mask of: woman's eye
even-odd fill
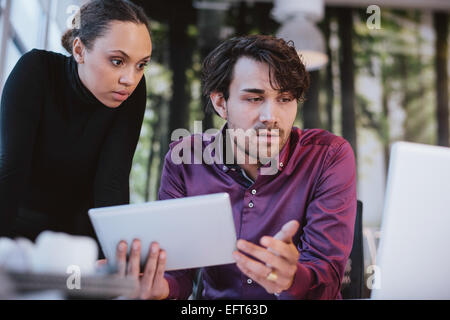
[[[148,62],[144,63],[143,63],[139,65],[139,69],[143,69],[148,66]]]
[[[119,66],[123,64],[122,60],[116,59],[114,59],[110,61],[116,66]]]

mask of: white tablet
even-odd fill
[[[236,232],[228,193],[216,194],[158,201],[149,203],[90,209],[89,215],[105,256],[114,266],[116,259],[116,249],[119,242],[124,239],[130,245],[134,239],[141,239],[141,264],[145,263],[149,249],[149,245],[155,240],[167,253],[166,271],[235,263],[232,254],[236,249]]]

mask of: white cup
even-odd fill
[[[64,274],[72,272],[71,270],[78,270],[85,275],[95,273],[96,263],[98,256],[98,249],[97,244],[94,239],[87,237],[67,235],[68,234],[45,231],[38,236],[33,253],[32,260],[32,268],[33,272],[41,272],[59,274]]]

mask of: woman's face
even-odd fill
[[[74,56],[78,63],[78,70],[81,81],[90,92],[101,102],[108,107],[113,108],[119,107],[134,91],[144,74],[144,67],[149,63],[152,50],[152,45],[150,35],[147,28],[144,24],[138,24],[131,22],[112,21],[107,31],[103,36],[96,39],[91,49],[87,50],[78,38],[74,42]]]

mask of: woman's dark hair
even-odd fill
[[[222,92],[226,101],[229,97],[229,87],[232,80],[234,67],[238,59],[244,56],[265,63],[269,66],[269,77],[272,88],[292,93],[295,98],[299,101],[303,99],[305,93],[309,87],[310,82],[309,75],[296,50],[292,41],[287,42],[282,39],[276,38],[272,36],[258,35],[253,35],[249,36],[232,38],[224,42],[211,52],[206,58],[203,64],[202,77],[203,89],[203,93],[208,99],[211,92]],[[210,98],[206,107],[206,111],[210,112],[214,110]]]
[[[143,9],[127,0],[93,0],[83,5],[72,21],[73,28],[66,31],[61,40],[62,46],[72,55],[73,42],[76,37],[79,37],[88,50],[92,48],[96,39],[103,36],[108,29],[109,25],[112,21],[131,22],[138,24],[144,24],[150,32],[149,21]]]

